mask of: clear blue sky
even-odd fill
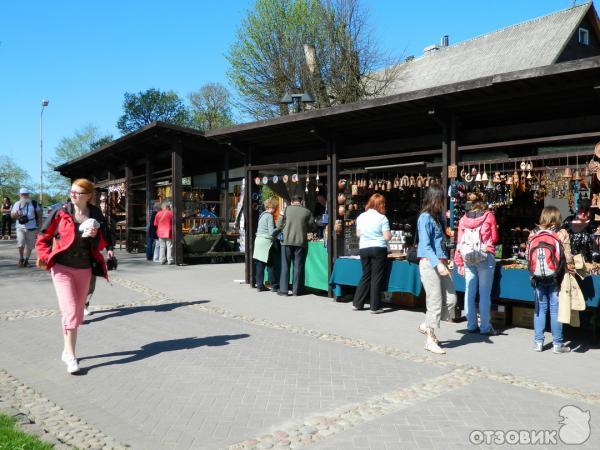
[[[220,82],[227,85],[227,62],[224,56],[235,37],[235,31],[246,10],[253,4],[254,0],[196,0],[160,1],[156,0],[50,1],[3,1],[0,17],[0,155],[7,155],[29,172],[33,180],[39,180],[39,116],[41,98],[47,98],[51,103],[44,113],[44,160],[50,159],[61,138],[90,123],[118,137],[115,125],[121,113],[124,92],[136,92],[153,87],[163,90],[173,90],[183,96],[208,82]],[[439,41],[447,33],[453,43],[571,6],[573,0],[440,0],[418,1],[394,0],[362,0],[370,15],[372,28],[383,49],[402,55],[419,55],[426,46]]]

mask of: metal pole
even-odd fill
[[[40,209],[43,205],[43,114],[45,107],[49,104],[48,100],[41,100],[41,106],[42,106],[40,114],[40,181],[39,204]]]

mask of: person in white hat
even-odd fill
[[[29,258],[36,242],[37,231],[41,215],[41,212],[37,203],[35,200],[30,199],[29,192],[27,188],[22,187],[19,192],[20,196],[19,201],[14,204],[11,213],[11,217],[16,220],[17,245],[19,252],[19,260],[17,264],[18,267],[29,267]]]

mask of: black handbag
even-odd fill
[[[107,268],[108,271],[115,270],[117,270],[118,265],[118,261],[116,257],[114,256],[110,257],[109,257],[106,262]]]

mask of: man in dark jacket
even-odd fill
[[[298,196],[294,196],[291,202],[279,217],[277,224],[277,230],[283,232],[280,285],[279,295],[287,296],[289,287],[289,278],[290,264],[293,256],[294,265],[292,294],[295,296],[301,295],[304,282],[304,267],[307,249],[307,232],[316,230],[316,225],[313,217],[309,210],[302,205],[302,197]]]

